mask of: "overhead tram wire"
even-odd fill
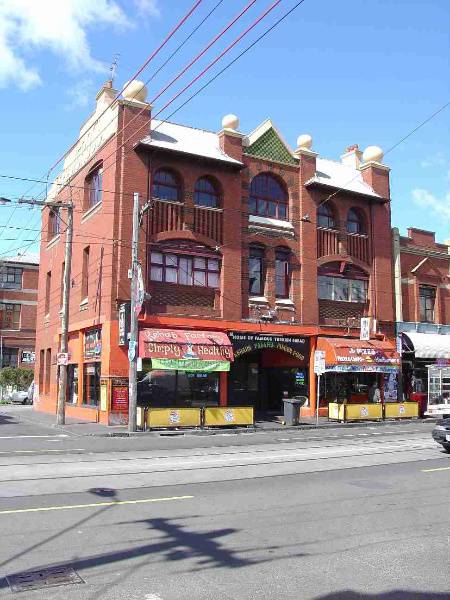
[[[196,10],[204,0],[196,0],[192,6],[188,11],[168,33],[161,43],[151,54],[131,78],[127,82],[126,84],[116,95],[113,102],[117,101],[133,80],[137,78],[148,65],[152,61],[175,34],[184,24]],[[48,182],[49,175],[66,157],[75,147],[83,137],[85,137],[99,119],[106,113],[109,108],[108,105],[99,116],[83,133],[74,144],[71,145],[50,168],[46,173]],[[25,192],[25,196],[34,186],[34,185]]]
[[[279,19],[268,29],[256,39],[222,69],[212,77],[201,87],[167,116],[155,129],[157,129],[175,114],[190,102],[225,72],[252,48],[261,40],[284,20],[305,1],[303,0],[297,3]],[[404,136],[397,142],[390,147],[386,153],[390,152],[393,150],[449,106],[450,102],[446,102]],[[24,181],[37,181],[35,179],[0,174],[0,178],[5,178]],[[67,183],[68,187],[84,189],[82,186],[77,186]],[[106,190],[102,190],[107,193],[116,193],[116,191]],[[41,180],[38,180],[38,182],[46,183]]]
[[[152,104],[164,93],[204,55],[238,20],[242,18],[249,9],[255,4],[257,0],[251,0],[199,53],[164,87],[158,93],[149,103]],[[115,132],[113,137],[117,137],[139,117],[139,116],[148,109],[144,107],[119,130]],[[114,116],[97,135],[91,140],[91,146],[99,136],[105,131],[107,127],[115,121]],[[220,4],[219,2],[213,9],[193,31],[197,30],[200,26]],[[178,47],[171,56],[173,56],[187,40],[193,34],[191,33]],[[143,83],[146,85],[155,77],[156,73],[160,71],[162,67]],[[75,162],[75,158],[68,166],[68,169]],[[65,188],[64,184],[60,184],[62,185],[60,192]],[[279,3],[283,0],[279,0],[275,4]],[[168,63],[170,57],[164,64]],[[113,154],[118,150],[116,149]],[[119,146],[119,149],[123,146]]]

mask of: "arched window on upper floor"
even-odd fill
[[[170,170],[162,168],[157,170],[154,174],[153,178],[152,193],[152,197],[161,200],[176,202],[181,201],[181,186],[178,177]]]
[[[93,167],[87,176],[85,182],[85,210],[88,210],[93,207],[102,202],[103,192],[103,167],[102,163],[99,163]]]
[[[249,205],[249,214],[259,216],[273,218],[283,220],[288,220],[288,195],[286,190],[282,184],[273,176],[267,173],[261,173],[253,178],[250,186]]]
[[[334,212],[332,208],[329,203],[325,202],[320,204],[317,210],[317,226],[320,227],[330,229],[336,229],[336,221],[334,216]]]
[[[365,234],[366,230],[363,215],[356,209],[352,208],[348,210],[346,228],[348,233],[355,234]]]
[[[258,244],[251,244],[249,247],[248,269],[249,273],[249,296],[264,296],[265,280],[265,248]]]
[[[275,292],[276,298],[284,299],[289,298],[290,294],[291,280],[291,267],[290,263],[291,257],[291,253],[288,248],[280,247],[276,249],[275,256]]]
[[[354,265],[344,262],[330,262],[318,268],[318,295],[319,299],[331,300],[345,302],[367,303],[368,299],[368,284],[369,278],[366,272]]]
[[[212,208],[216,208],[220,207],[220,193],[218,184],[210,177],[205,176],[200,178],[196,182],[194,192],[194,204],[197,206]]]

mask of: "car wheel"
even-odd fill
[[[26,405],[27,403],[27,398],[26,398],[22,401],[22,405]]]
[[[446,452],[450,453],[450,444],[442,444],[442,445]]]

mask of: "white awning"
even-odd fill
[[[445,335],[426,333],[409,332],[407,333],[403,333],[410,341],[415,353],[415,358],[446,359],[450,359],[450,335]]]

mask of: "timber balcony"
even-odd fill
[[[359,260],[367,264],[371,263],[369,240],[368,235],[342,233],[336,230],[321,228],[317,228],[317,257],[319,258],[334,255],[347,255]]]
[[[220,243],[223,242],[223,209],[196,206],[189,208],[185,207],[185,203],[154,199],[153,208],[150,214],[150,222],[149,230],[150,234],[157,234],[162,232],[179,231],[189,229],[205,236]]]

